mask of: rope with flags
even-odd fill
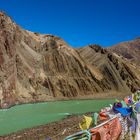
[[[81,128],[81,131],[66,137],[65,140],[79,140],[77,139],[84,140],[115,140],[122,139],[120,140],[126,139],[126,137],[132,140],[140,140],[140,96],[140,92],[136,92],[136,93],[126,97],[122,100],[116,100],[114,103],[114,104],[104,108],[98,113],[94,112],[92,116],[83,116],[83,119],[81,123],[79,123],[79,127]]]

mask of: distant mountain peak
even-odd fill
[[[107,49],[113,52],[119,54],[117,55],[121,55],[125,58],[131,60],[137,64],[139,64],[140,58],[140,37],[137,38],[137,39],[126,42],[123,42],[115,45]]]
[[[137,37],[136,40],[140,40],[140,37]]]

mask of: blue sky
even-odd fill
[[[140,36],[140,9],[139,11],[140,4],[140,0],[0,0],[0,9],[3,10],[15,20],[15,22],[25,29],[36,32],[53,34],[61,37],[71,45],[74,47],[84,46],[88,44],[99,44],[103,46],[103,47],[110,46],[119,42],[124,41],[131,40],[139,36]]]

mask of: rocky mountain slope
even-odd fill
[[[110,86],[110,89],[116,91],[121,91],[122,93],[122,94],[126,91],[132,90],[130,91],[134,92],[135,90],[137,86],[138,88],[140,80],[138,76],[136,75],[134,71],[132,71],[129,65],[125,63],[125,61],[118,56],[110,52],[109,52],[105,49],[104,49],[97,45],[89,45],[89,46],[78,49],[78,51],[83,59],[84,59],[86,63],[87,63],[94,68],[98,69],[99,73],[99,75],[103,75],[102,76]]]
[[[108,48],[110,51],[115,53],[119,55],[124,57],[125,58],[129,61],[135,63],[140,66],[140,62],[139,64],[140,60],[140,38],[137,38],[134,40],[120,43]]]
[[[93,95],[95,96],[101,93],[106,94],[114,92],[119,92],[123,91],[125,93],[134,92],[136,88],[140,86],[140,82],[135,73],[131,71],[129,67],[119,58],[103,49],[95,45],[79,49],[74,49],[70,46],[62,39],[59,37],[48,34],[44,34],[34,33],[23,29],[19,26],[8,16],[1,12],[0,13],[0,107],[5,108],[17,104],[32,102],[36,102],[52,100],[78,98],[82,97],[86,98]]]

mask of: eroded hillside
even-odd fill
[[[68,45],[64,40],[59,37],[52,35],[48,34],[44,34],[34,33],[23,29],[19,26],[1,11],[0,16],[0,100],[1,108],[6,108],[13,105],[17,104],[61,99],[69,99],[79,97],[85,97],[95,95],[102,93],[108,94],[108,92],[119,92],[123,91],[125,93],[132,91],[133,93],[138,86],[140,82],[134,72],[132,72],[128,66],[119,58],[118,60],[113,54],[109,53],[104,49],[92,46],[87,47],[77,50]]]

